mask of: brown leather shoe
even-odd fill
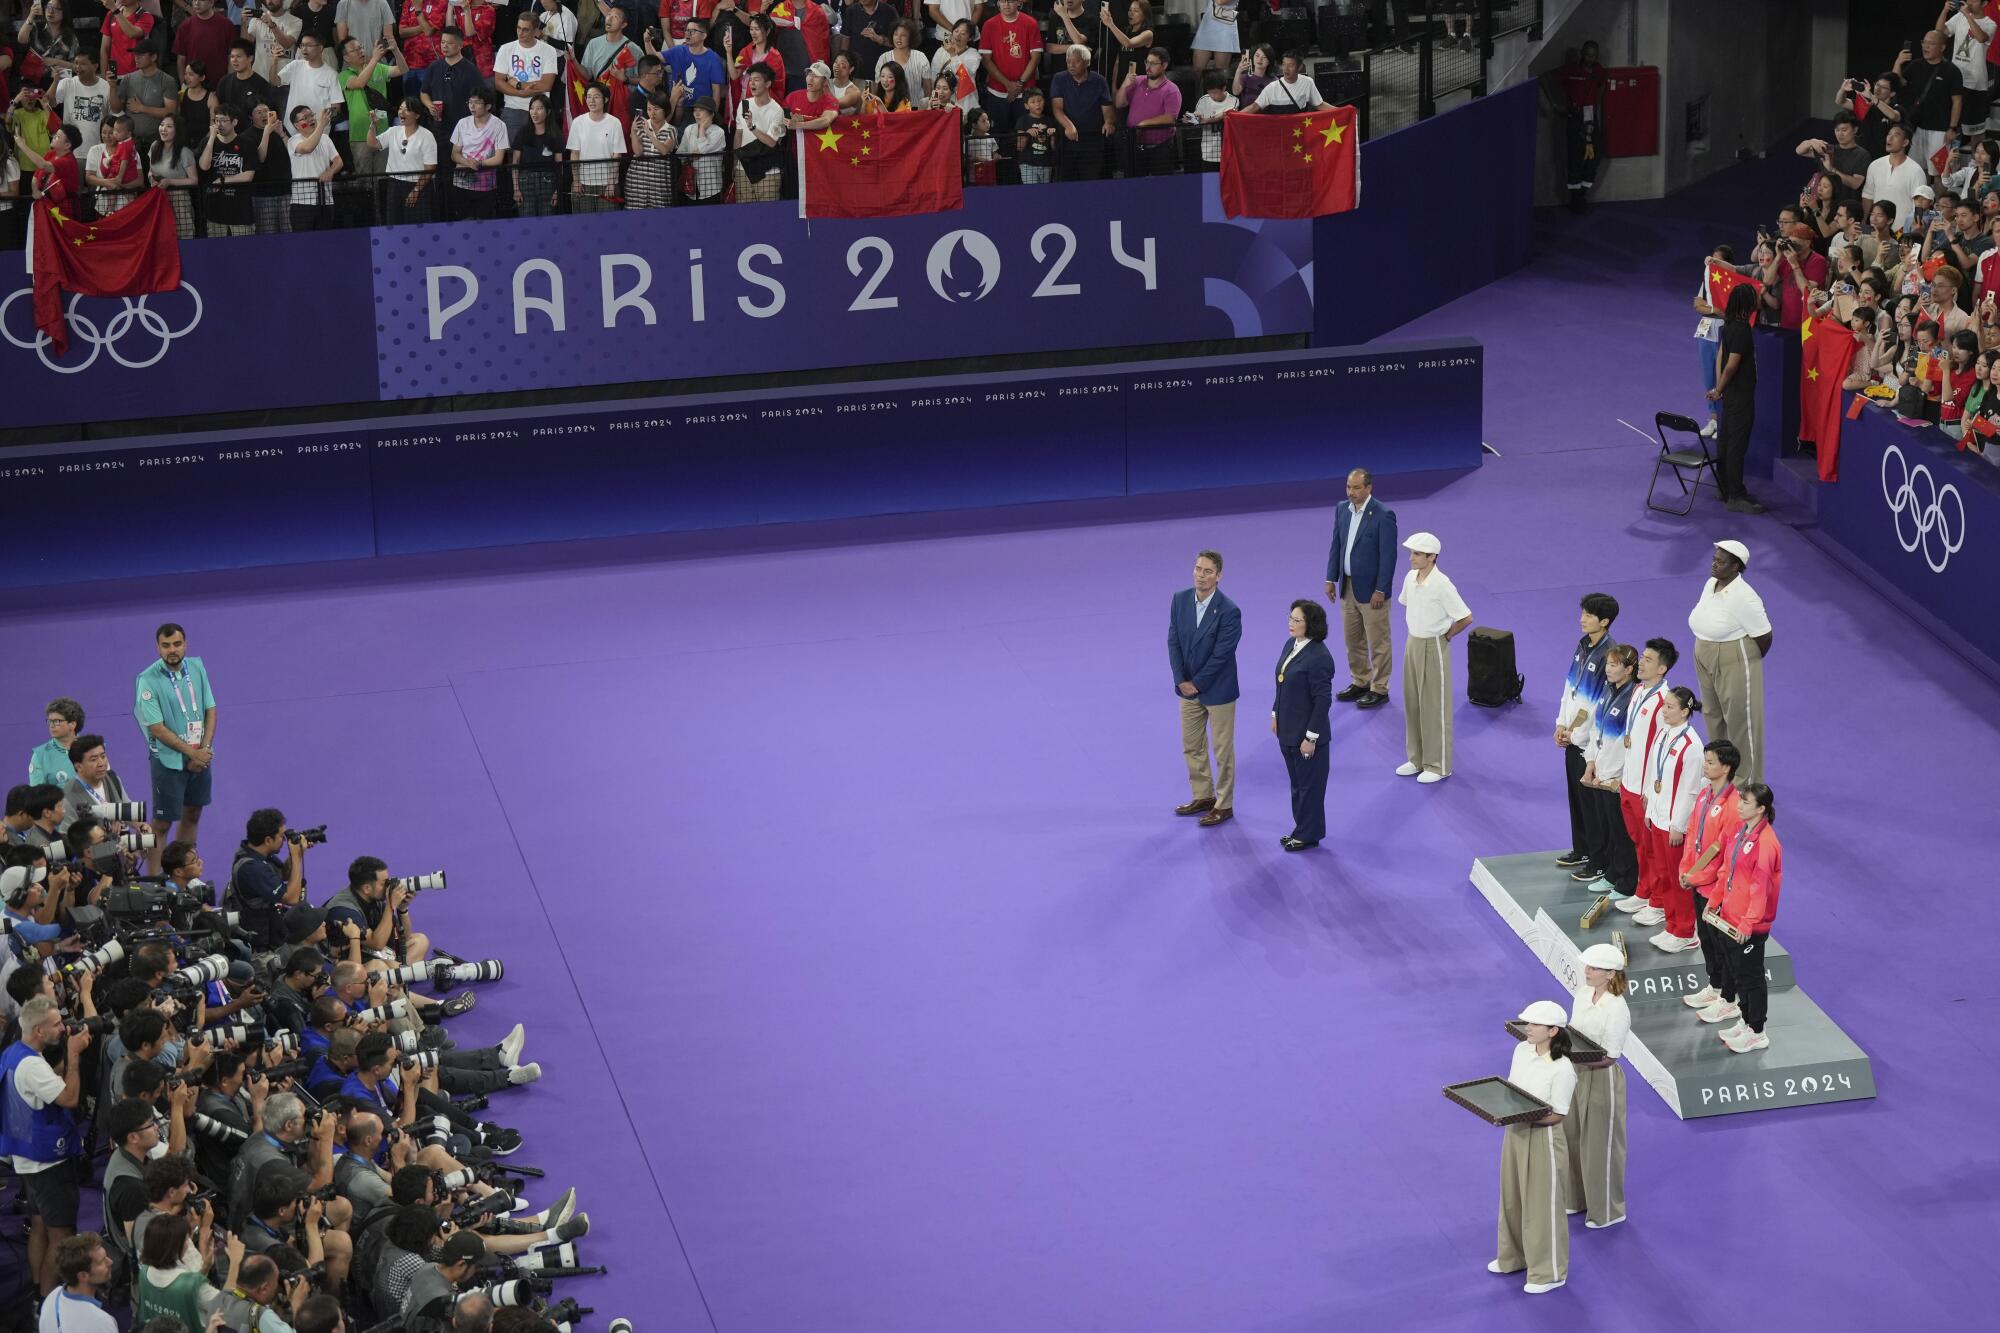
[[[1211,810],[1215,804],[1213,798],[1205,798],[1192,801],[1186,804],[1176,807],[1174,812],[1176,816],[1192,816]]]
[[[1199,825],[1204,828],[1211,827],[1227,821],[1233,818],[1233,809],[1219,807],[1209,810],[1199,821]]]

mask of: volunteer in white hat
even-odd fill
[[[1524,1291],[1536,1295],[1564,1286],[1568,1261],[1568,1232],[1563,1203],[1569,1169],[1567,1141],[1560,1127],[1571,1107],[1578,1076],[1567,1054],[1566,1013],[1560,1004],[1545,1000],[1532,1003],[1519,1014],[1527,1035],[1514,1051],[1507,1081],[1551,1106],[1552,1112],[1536,1121],[1511,1124],[1504,1130],[1496,1258],[1487,1265],[1490,1272],[1505,1274],[1528,1270]]]
[[[1687,621],[1696,639],[1695,660],[1698,682],[1712,740],[1729,740],[1737,746],[1742,761],[1736,776],[1739,783],[1762,781],[1765,749],[1763,663],[1771,648],[1772,628],[1761,599],[1743,576],[1750,557],[1746,546],[1737,540],[1717,541],[1709,578]]]
[[[1605,1051],[1604,1060],[1577,1064],[1577,1086],[1571,1109],[1562,1126],[1568,1149],[1567,1211],[1588,1213],[1585,1225],[1595,1230],[1625,1221],[1626,1081],[1619,1060],[1631,1028],[1623,950],[1607,942],[1592,945],[1579,956],[1585,971],[1585,984],[1574,995],[1569,1024]]]
[[[1436,567],[1442,544],[1429,532],[1417,532],[1401,543],[1410,553],[1410,569],[1406,574],[1397,600],[1405,609],[1405,624],[1408,637],[1403,658],[1403,702],[1406,721],[1406,762],[1395,771],[1402,776],[1416,776],[1420,783],[1437,783],[1450,775],[1452,755],[1452,677],[1450,641],[1471,626],[1472,616],[1451,579]]]

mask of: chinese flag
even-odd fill
[[[800,216],[808,218],[865,218],[957,210],[963,206],[963,189],[959,156],[960,112],[955,108],[845,117],[823,130],[796,132],[800,162]]]
[[[1736,287],[1749,286],[1755,294],[1761,295],[1761,284],[1755,279],[1739,273],[1727,266],[1712,262],[1707,267],[1707,300],[1709,305],[1719,311],[1725,310],[1729,293]],[[1756,312],[1754,308],[1749,321],[1754,325],[1756,321]]]
[[[1802,364],[1799,438],[1816,444],[1820,480],[1829,482],[1837,480],[1841,414],[1841,387],[1857,348],[1857,339],[1837,319],[1808,317],[1801,326]]]
[[[1946,170],[1950,156],[1950,147],[1948,143],[1942,146],[1932,155],[1931,160],[1934,170],[1933,175],[1942,175]]]
[[[110,297],[135,296],[172,290],[181,283],[181,262],[173,212],[165,189],[148,189],[123,209],[95,222],[84,222],[71,215],[65,206],[44,199],[35,203],[33,269],[35,321],[60,357],[67,351],[67,331],[63,313],[63,293]]]
[[[1224,116],[1220,192],[1226,217],[1301,218],[1351,210],[1359,203],[1357,112],[1350,106],[1326,107],[1305,115],[1269,115],[1234,111]]]

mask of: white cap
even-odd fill
[[[1725,539],[1715,543],[1715,547],[1728,553],[1735,557],[1740,564],[1747,568],[1749,560],[1749,553],[1747,547],[1741,542],[1731,539]]]
[[[1919,196],[1928,199],[1935,199],[1934,189],[1927,183],[1919,183],[1909,191],[1912,198]]]
[[[1441,545],[1438,538],[1429,532],[1417,532],[1409,536],[1402,544],[1409,551],[1438,555],[1441,551]]]
[[[45,867],[14,866],[0,872],[0,897],[11,898],[29,884],[42,882],[46,878],[47,872]]]
[[[1618,947],[1608,942],[1599,942],[1582,951],[1578,959],[1584,966],[1613,971],[1624,971],[1628,960]]]
[[[823,79],[830,79],[831,75],[830,67],[825,62],[815,61],[808,66],[806,73],[817,75]]]
[[[1547,1000],[1532,1002],[1520,1014],[1518,1020],[1545,1026],[1564,1027],[1568,1022],[1568,1013],[1559,1003]]]

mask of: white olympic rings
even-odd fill
[[[1890,506],[1896,537],[1906,552],[1920,552],[1933,572],[1942,574],[1950,557],[1962,548],[1966,534],[1966,516],[1963,498],[1954,483],[1939,485],[1925,464],[1910,465],[1899,446],[1891,445],[1882,456],[1881,475],[1884,500]],[[1893,486],[1891,482],[1892,459],[1903,475],[1901,482]],[[1946,499],[1956,514],[1955,524],[1948,515]]]
[[[149,296],[111,298],[122,303],[99,330],[97,322],[79,311],[82,294],[71,296],[66,319],[73,345],[77,340],[89,344],[89,355],[76,364],[62,364],[51,358],[49,336],[36,327],[32,341],[16,335],[7,320],[15,301],[27,296],[32,301],[32,287],[19,289],[0,301],[0,335],[17,348],[34,351],[47,369],[62,374],[76,374],[93,365],[101,351],[125,369],[147,369],[162,360],[174,341],[196,329],[204,312],[203,300],[193,284],[183,281],[180,288],[194,300],[193,314],[184,327],[172,330],[161,313],[148,307]],[[158,339],[158,347],[145,346],[146,355],[135,359],[122,350],[119,344],[136,326],[147,339]]]

